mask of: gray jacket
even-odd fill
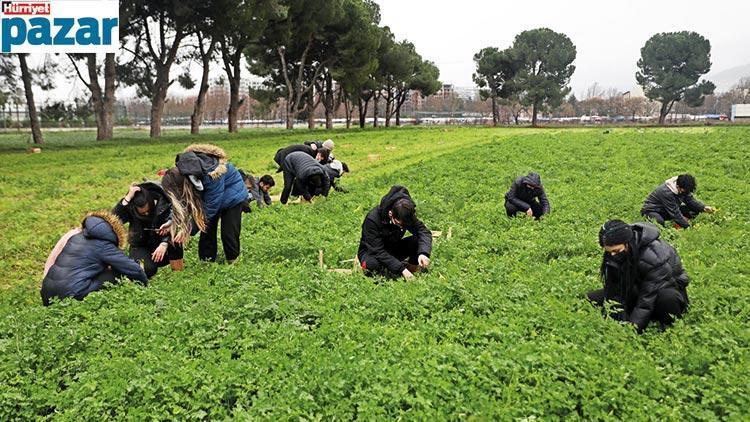
[[[672,178],[668,180],[655,189],[647,198],[644,203],[641,212],[644,215],[648,213],[655,212],[671,219],[684,228],[690,227],[689,221],[682,214],[679,206],[683,203],[694,212],[699,213],[704,211],[705,205],[701,202],[695,199],[691,193],[676,193],[676,185]]]

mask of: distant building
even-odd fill
[[[750,121],[750,104],[734,104],[731,108],[731,118],[730,118],[732,122],[739,121]]]

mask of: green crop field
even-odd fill
[[[433,128],[323,132],[248,131],[233,136],[213,131],[194,139],[179,131],[152,142],[140,131],[119,132],[115,141],[95,144],[92,133],[50,133],[42,154],[26,154],[27,144],[15,134],[0,135],[0,421],[57,418],[65,420],[370,419],[471,419],[748,420],[750,410],[750,127],[697,127],[656,129],[545,129]],[[156,172],[173,164],[175,154],[193,141],[212,142],[224,148],[235,164],[258,175],[275,170],[271,160],[277,147],[315,137],[334,138],[337,156],[354,170],[339,182],[349,190],[303,205],[275,206],[243,215],[241,256],[235,265],[197,263],[197,238],[188,246],[185,272],[160,271],[146,289],[126,281],[80,301],[66,300],[46,308],[40,305],[39,289],[44,261],[60,235],[77,224],[86,211],[112,207],[133,181],[156,177]],[[643,198],[663,180],[686,170],[698,178],[697,198],[720,209],[715,215],[701,215],[691,230],[662,229],[662,236],[676,247],[690,276],[691,307],[683,319],[664,332],[653,326],[640,336],[630,327],[605,318],[582,298],[586,291],[600,286],[597,230],[610,217],[637,222]],[[336,273],[318,267],[319,249],[328,268],[350,268],[359,242],[361,220],[394,183],[406,185],[416,201],[418,214],[430,229],[444,232],[435,242],[432,270],[407,283]],[[542,222],[506,218],[502,198],[513,178],[532,170],[541,173],[553,210]]]

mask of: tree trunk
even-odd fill
[[[157,79],[156,88],[153,98],[152,96],[152,105],[150,113],[150,138],[156,138],[161,136],[161,120],[165,103],[166,91],[166,87],[163,86],[164,82],[160,82],[158,77]]]
[[[499,115],[497,103],[497,98],[493,95],[491,98],[492,113],[493,127],[498,127]]]
[[[373,127],[378,127],[378,106],[380,94],[376,93],[374,96],[373,103],[374,107],[373,108]]]
[[[97,128],[97,141],[106,139],[103,126],[104,126],[104,108],[103,93],[100,86],[97,65],[97,59],[96,54],[92,53],[86,55],[86,61],[89,79],[89,81],[87,85],[91,93],[91,97],[94,108]]]
[[[666,118],[670,112],[672,107],[672,103],[668,102],[664,102],[661,104],[659,120],[659,125],[665,125]]]
[[[359,127],[364,129],[366,124],[366,119],[367,111],[369,104],[369,98],[368,100],[363,102],[362,98],[360,96],[358,99]],[[363,105],[364,102],[364,107]]]
[[[203,120],[207,93],[209,89],[209,84],[210,62],[212,53],[216,43],[213,40],[206,54],[202,52],[202,45],[201,47],[202,73],[201,82],[198,95],[195,103],[193,112],[191,116],[191,134],[199,134],[201,124]]]
[[[533,102],[532,107],[532,127],[537,127],[537,103],[535,102]]]
[[[43,144],[44,142],[41,130],[40,124],[35,106],[34,98],[32,88],[32,76],[28,67],[25,54],[18,54],[21,69],[22,79],[24,87],[31,129],[32,130],[33,142],[36,144]]]
[[[114,53],[108,53],[105,55],[104,68],[104,75],[105,87],[102,105],[102,140],[109,140],[113,138],[114,116],[114,112],[116,99],[115,95],[116,85],[116,62]]]
[[[393,93],[391,92],[391,88],[389,85],[387,88],[386,104],[385,111],[385,127],[390,127],[390,122],[393,111]]]
[[[306,107],[305,108],[307,112],[308,130],[315,130],[315,110],[316,108],[314,98],[314,93],[312,90],[307,94],[305,99],[306,103]]]
[[[327,71],[325,79],[325,86],[324,103],[325,113],[326,129],[330,130],[333,129],[333,115],[335,111],[334,101],[333,84],[331,73]]]
[[[294,128],[294,121],[296,110],[293,109],[295,108],[290,98],[287,98],[286,105],[285,104],[286,112],[286,129],[290,130]]]
[[[344,100],[345,111],[346,119],[346,129],[350,129],[351,125],[353,104],[350,104],[350,102],[346,100]]]

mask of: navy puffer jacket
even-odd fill
[[[146,285],[148,280],[146,274],[138,263],[125,255],[121,248],[125,243],[125,230],[118,218],[108,212],[98,212],[87,215],[82,222],[82,232],[71,237],[50,268],[42,283],[41,296],[45,306],[50,304],[50,299],[54,297],[60,298],[73,297],[80,300],[90,293],[102,288],[103,282],[96,278],[110,266],[116,276],[122,275]]]

